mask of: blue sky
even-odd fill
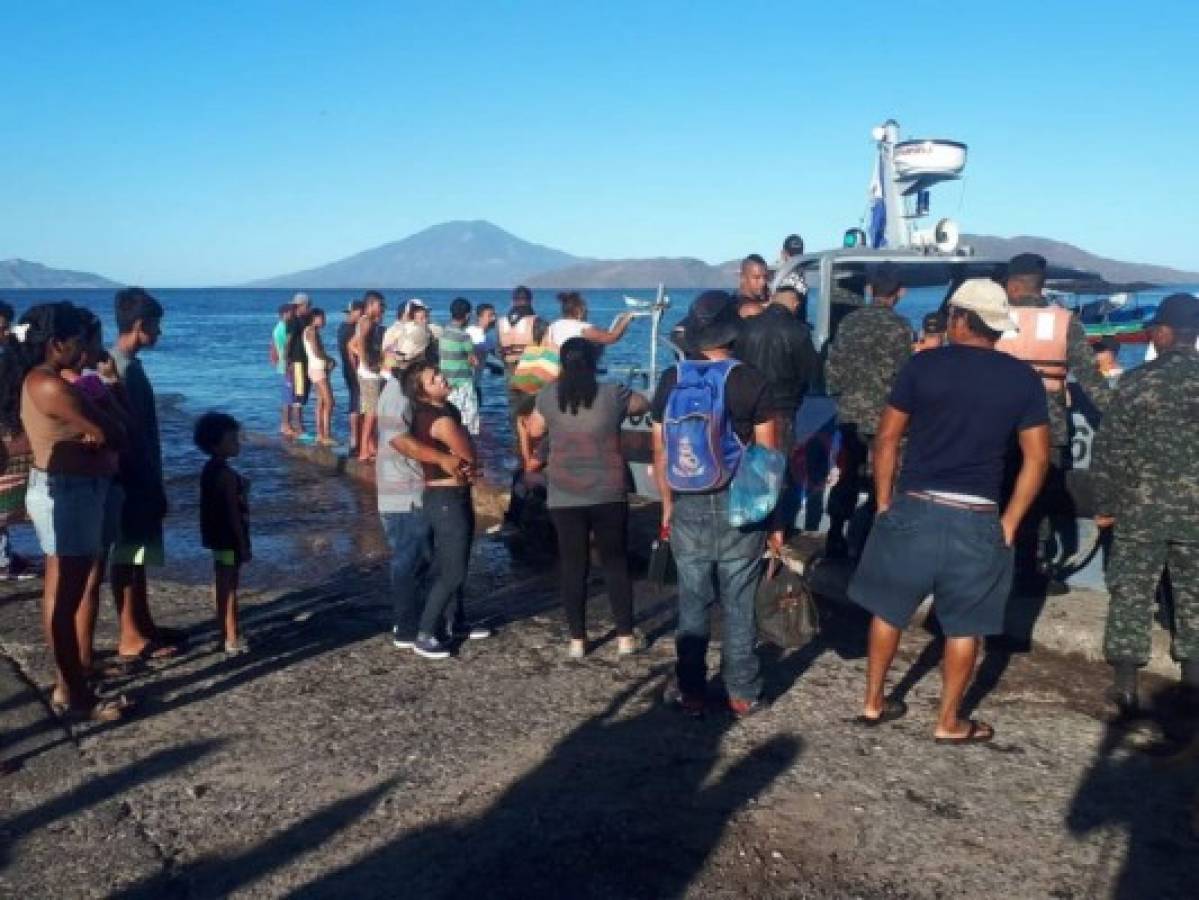
[[[527,239],[591,257],[693,255],[715,262],[755,250],[773,256],[784,233],[799,230],[811,246],[829,246],[862,214],[872,155],[869,128],[893,115],[909,137],[954,137],[971,145],[966,181],[934,192],[933,213],[957,217],[968,231],[1056,236],[1105,255],[1199,269],[1196,111],[1199,107],[1199,2],[893,3],[559,3],[48,2],[0,1],[0,258],[16,256],[158,286],[227,284],[321,264],[452,218],[485,218]]]

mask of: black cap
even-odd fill
[[[680,324],[684,331],[684,343],[687,349],[695,352],[725,347],[734,343],[739,333],[740,323],[734,298],[727,291],[709,290],[699,295],[693,302],[687,315]]]
[[[923,332],[931,334],[941,334],[946,332],[947,328],[947,317],[942,311],[934,311],[925,315],[922,320],[922,328]]]
[[[1047,260],[1042,256],[1035,253],[1021,253],[1011,258],[1008,264],[1007,273],[1008,277],[1028,275],[1045,275],[1047,267]]]
[[[804,243],[802,238],[797,234],[791,234],[785,238],[783,245],[784,252],[789,256],[798,256],[803,254],[804,250]]]
[[[1194,330],[1199,330],[1199,298],[1189,293],[1179,292],[1168,296],[1161,301],[1154,317],[1148,324],[1153,325],[1162,325],[1187,331]]]
[[[902,286],[899,267],[895,263],[885,262],[872,268],[868,273],[867,281],[873,296],[886,298],[895,295]]]

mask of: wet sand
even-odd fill
[[[510,561],[502,544],[481,543],[469,588],[470,609],[502,626],[494,639],[467,644],[451,662],[426,661],[392,647],[384,559],[370,495],[356,499],[349,481],[302,468],[292,475],[312,495],[288,508],[256,511],[256,534],[277,530],[248,572],[243,619],[255,652],[229,660],[215,651],[205,559],[175,564],[153,583],[152,600],[162,622],[189,630],[187,654],[110,686],[137,699],[140,713],[121,725],[64,727],[49,716],[40,690],[50,679],[41,639],[36,587],[0,586],[0,754],[19,760],[22,771],[0,780],[0,897],[948,897],[1192,897],[1199,847],[1190,818],[1199,778],[1195,762],[1166,767],[1147,752],[1163,737],[1162,725],[1115,728],[1101,699],[1106,667],[1039,648],[1030,654],[995,654],[973,699],[999,736],[990,747],[944,748],[930,742],[938,685],[935,642],[919,629],[908,636],[894,676],[912,711],[895,725],[869,730],[853,724],[864,676],[864,621],[850,609],[826,602],[826,633],[810,647],[788,654],[766,652],[770,708],[741,723],[713,710],[699,722],[680,716],[661,702],[672,669],[671,595],[637,582],[638,623],[652,642],[646,654],[619,661],[609,641],[583,662],[569,662],[550,563]],[[320,534],[334,510],[364,509],[363,528]],[[597,637],[609,626],[601,581],[590,607]],[[110,647],[114,635],[107,597],[98,646]],[[1167,714],[1163,724],[1178,739],[1185,724]],[[192,516],[182,499],[172,516]]]

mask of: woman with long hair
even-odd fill
[[[63,371],[78,366],[85,348],[86,324],[78,309],[68,302],[39,305],[28,311],[21,321],[29,326],[23,348],[28,369],[22,384],[21,419],[34,454],[26,503],[46,559],[42,622],[57,670],[51,705],[61,714],[98,721],[113,721],[122,718],[126,706],[121,700],[101,700],[89,684],[81,659],[75,619],[86,591],[89,575],[101,548],[103,511],[110,479],[106,451],[121,435],[103,424],[92,403],[63,379]]]
[[[470,482],[476,467],[475,447],[456,407],[448,400],[451,390],[449,383],[435,365],[423,359],[410,365],[403,373],[402,390],[413,403],[411,433],[413,439],[457,457],[461,466],[459,474],[451,477],[438,465],[421,463],[425,479],[423,509],[432,531],[438,572],[429,590],[413,646],[414,652],[426,658],[442,659],[451,655],[447,640],[457,637],[475,639],[489,637],[489,629],[470,626],[466,621],[462,593],[466,581],[475,525],[475,519]]]
[[[617,652],[624,656],[638,649],[633,630],[632,591],[627,561],[627,472],[620,445],[621,424],[626,416],[645,414],[649,406],[646,398],[619,384],[597,382],[599,348],[585,336],[569,339],[561,348],[561,377],[541,390],[527,425],[535,440],[548,436],[550,449],[547,469],[548,507],[557,532],[561,570],[561,594],[570,633],[569,656],[580,659],[588,650],[585,609],[590,546],[593,538],[598,546],[617,635]]]
[[[321,337],[321,329],[326,325],[326,315],[323,309],[317,308],[312,310],[310,321],[304,330],[302,337],[307,358],[309,379],[317,392],[316,423],[318,432],[316,442],[324,446],[332,446],[336,444],[331,435],[332,416],[335,403],[328,375],[335,368],[336,363],[325,351]]]
[[[90,678],[97,674],[94,664],[94,636],[100,601],[100,594],[110,548],[117,538],[124,499],[123,489],[115,477],[119,469],[120,455],[111,444],[98,454],[96,462],[97,473],[108,480],[102,507],[100,547],[89,571],[86,588],[76,616],[76,631],[81,665]],[[75,363],[64,368],[60,374],[90,405],[90,414],[106,433],[120,436],[123,441],[132,422],[119,382],[108,385],[96,370],[110,358],[103,346],[101,320],[87,309],[78,309],[84,327],[84,343],[82,352]],[[133,618],[128,606],[119,617],[119,626],[128,634]],[[118,667],[115,672],[124,672],[129,667]]]
[[[561,347],[570,339],[580,337],[598,345],[611,345],[622,338],[632,320],[632,316],[626,312],[618,316],[611,330],[600,328],[588,322],[588,307],[585,299],[577,292],[572,291],[557,294],[563,316],[551,324],[549,330],[549,340],[555,345]]]

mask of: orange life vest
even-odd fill
[[[1054,393],[1064,391],[1068,366],[1068,332],[1071,315],[1070,311],[1058,306],[1036,307],[1012,305],[1010,311],[1020,327],[1018,333],[1006,332],[996,345],[996,349],[1028,362],[1041,377],[1047,391]]]
[[[501,356],[505,363],[514,364],[518,361],[526,346],[532,343],[533,326],[536,320],[536,315],[530,312],[513,323],[508,315],[500,318],[497,327]]]

